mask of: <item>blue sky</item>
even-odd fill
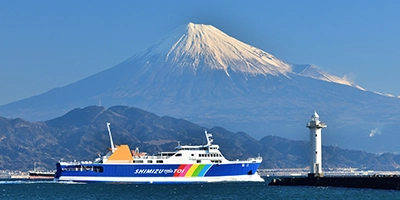
[[[140,51],[180,25],[190,22],[213,25],[233,37],[270,53],[287,62],[299,64],[313,64],[330,73],[339,76],[346,76],[367,90],[400,95],[400,49],[400,11],[400,1],[359,1],[281,0],[271,1],[267,0],[253,1],[213,0],[189,1],[115,1],[95,0],[43,1],[1,0],[0,5],[0,97],[0,105],[43,93],[53,88],[67,85],[93,74],[114,66]]]

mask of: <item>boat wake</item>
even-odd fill
[[[2,179],[4,180],[0,180],[0,185],[8,185],[25,184],[86,184],[88,183],[81,182],[65,181],[61,182],[52,180],[37,180],[21,179],[17,180],[13,179]]]
[[[35,180],[0,180],[0,185],[9,184],[35,184],[52,183],[56,183],[55,181],[51,180],[45,180],[47,181],[39,180],[41,181]]]

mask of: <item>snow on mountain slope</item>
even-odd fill
[[[257,75],[270,75],[277,76],[281,75],[285,76],[290,73],[308,77],[315,79],[351,86],[363,90],[363,88],[351,82],[346,79],[335,76],[321,70],[314,65],[295,65],[285,62],[262,50],[242,42],[228,35],[211,25],[189,23],[181,26],[172,31],[164,37],[158,42],[152,45],[140,54],[134,56],[127,61],[147,60],[144,65],[140,74],[144,73],[151,68],[155,71],[160,71],[166,69],[159,69],[167,66],[174,66],[173,71],[178,71],[181,75],[183,70],[189,69],[195,74],[199,71],[208,68],[215,70],[223,70],[228,77],[233,72],[256,76]]]
[[[144,56],[150,58],[160,54],[164,63],[173,64],[175,68],[186,68],[190,67],[195,73],[202,67],[209,67],[218,70],[223,70],[229,76],[229,71],[254,75],[284,75],[291,70],[291,65],[280,60],[266,52],[249,45],[229,36],[218,29],[210,25],[196,24],[190,23],[187,25],[181,26],[177,28],[165,37],[159,42],[151,46],[139,56],[133,59]]]
[[[299,75],[321,80],[328,82],[332,82],[340,84],[345,85],[351,86],[359,89],[365,91],[365,89],[358,85],[357,85],[350,81],[345,78],[341,78],[323,71],[316,66],[314,65],[299,65],[293,67],[293,72]]]

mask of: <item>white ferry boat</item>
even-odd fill
[[[110,123],[107,123],[111,146],[110,151],[104,156],[96,158],[94,161],[67,162],[61,161],[57,163],[57,168],[55,180],[62,181],[85,182],[122,182],[145,183],[179,183],[202,182],[233,181],[265,181],[257,174],[257,169],[262,161],[262,157],[250,158],[242,161],[238,160],[232,161],[226,160],[219,150],[219,146],[213,143],[212,135],[205,130],[205,136],[208,144],[195,146],[178,144],[174,152],[163,152],[150,156],[145,153],[140,153],[138,149],[131,151],[127,145],[114,146],[110,129]]]

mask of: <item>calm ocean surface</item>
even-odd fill
[[[127,200],[132,199],[230,199],[326,199],[357,199],[361,200],[374,199],[400,199],[400,191],[390,190],[364,189],[341,188],[327,187],[299,187],[277,186],[267,186],[271,178],[265,178],[266,182],[240,182],[196,184],[175,184],[171,185],[159,184],[112,184],[98,183],[86,184],[60,183],[49,181],[31,181],[25,180],[21,181],[11,180],[0,180],[0,199],[123,199]]]

